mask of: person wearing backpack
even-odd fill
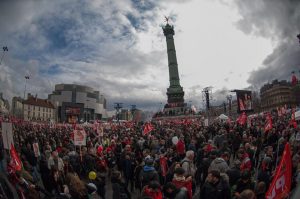
[[[231,193],[229,185],[226,181],[223,180],[221,176],[219,171],[215,170],[211,170],[208,174],[206,181],[203,186],[200,192],[200,199],[231,199]]]
[[[190,150],[186,152],[186,157],[181,161],[181,165],[184,171],[185,171],[184,174],[185,177],[191,177],[192,179],[192,193],[195,193],[196,187],[195,179],[196,167],[194,163],[193,164],[194,156],[195,156],[194,151]]]
[[[153,181],[157,181],[159,184],[159,177],[158,173],[155,169],[153,165],[154,164],[154,160],[150,157],[145,159],[145,165],[140,173],[140,174],[139,178],[142,185],[142,188],[147,185],[149,185],[149,183]]]

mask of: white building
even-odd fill
[[[3,98],[3,94],[1,92],[0,95],[0,115],[8,115],[9,113],[9,109],[10,109],[8,100],[7,100]]]
[[[23,103],[23,116],[25,121],[53,121],[55,118],[55,108],[53,104],[47,99],[40,99],[29,94],[27,100],[24,100]]]

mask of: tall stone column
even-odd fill
[[[174,27],[170,25],[168,23],[163,27],[163,31],[166,38],[167,48],[168,59],[169,75],[169,79],[170,85],[168,89],[167,88],[168,103],[169,107],[183,107],[184,105],[184,93],[183,89],[180,84],[180,80],[179,77],[177,60],[175,46],[173,37],[175,33],[174,32]]]

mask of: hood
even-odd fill
[[[222,158],[217,158],[212,162],[215,164],[217,164],[226,163],[224,159]]]
[[[145,165],[143,168],[143,170],[146,172],[153,171],[156,169],[152,166]]]

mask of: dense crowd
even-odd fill
[[[292,154],[292,191],[300,180],[300,128],[290,123],[291,111],[279,116],[276,111],[270,113],[273,122],[271,130],[265,131],[266,118],[265,113],[248,117],[247,122],[242,125],[235,121],[211,121],[209,125],[205,125],[203,118],[168,120],[156,120],[147,124],[153,127],[150,132],[143,131],[145,124],[132,122],[118,123],[100,123],[81,125],[57,124],[36,124],[18,121],[13,121],[14,135],[14,145],[22,163],[22,170],[17,170],[12,162],[7,150],[3,150],[3,143],[1,143],[1,170],[16,190],[19,198],[66,198],[77,199],[100,198],[127,199],[131,198],[156,199],[190,199],[194,197],[202,199],[260,199],[264,198],[269,187],[282,154],[286,143],[289,142]],[[85,146],[74,146],[73,133],[74,129],[84,129],[87,135]],[[2,185],[0,190],[2,198],[12,198]],[[108,190],[112,190],[112,196],[107,194]],[[33,147],[38,142],[38,150]]]

